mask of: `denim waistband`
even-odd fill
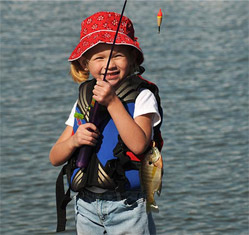
[[[134,196],[141,197],[141,198],[146,196],[144,194],[142,191],[138,190],[134,191],[136,190],[121,192],[111,191],[107,191],[103,193],[98,193],[92,192],[86,189],[81,190],[78,195],[80,198],[84,198],[84,196],[87,196],[92,198],[93,199],[111,200],[113,200],[117,201],[125,199],[132,195]]]

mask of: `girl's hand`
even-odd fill
[[[100,133],[95,125],[91,123],[86,123],[79,126],[75,134],[72,136],[73,140],[74,147],[79,147],[83,145],[87,145],[94,146],[97,144],[97,140],[100,134]]]
[[[108,107],[109,104],[117,97],[114,89],[109,82],[103,81],[99,80],[101,81],[97,81],[96,85],[94,86],[93,93],[93,97],[98,103],[107,107]]]

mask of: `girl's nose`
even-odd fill
[[[109,65],[109,67],[108,65],[107,62],[108,64],[108,60],[107,58],[105,70],[107,67],[108,66],[108,71],[109,70],[113,69],[114,67],[115,69],[115,63],[113,59],[110,60]]]

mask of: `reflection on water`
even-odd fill
[[[130,1],[124,13],[133,20],[139,41],[145,55],[146,78],[159,85],[164,109],[164,121],[162,129],[165,145],[163,151],[165,171],[161,197],[156,199],[161,212],[154,215],[159,234],[247,234],[248,228],[248,132],[248,1],[197,1],[193,2],[179,1],[156,1],[153,5],[148,1]],[[1,2],[1,230],[2,234],[52,234],[55,230],[56,219],[55,202],[55,182],[59,169],[51,166],[48,160],[49,150],[63,129],[65,121],[77,96],[77,87],[70,79],[67,58],[79,39],[81,19],[97,11],[108,9],[121,12],[123,1],[88,1],[84,2],[50,1],[41,2],[33,1]],[[74,221],[73,206],[69,206],[67,234],[74,234]],[[157,34],[156,17],[159,7],[164,11],[164,17],[160,35]]]

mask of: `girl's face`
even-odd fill
[[[115,46],[112,55],[106,76],[106,80],[116,89],[120,83],[131,71],[132,66],[136,58],[135,53],[133,53],[129,46]],[[112,45],[104,44],[98,44],[87,52],[84,57],[87,61],[87,67],[92,75],[97,80],[103,80],[106,69],[106,67],[110,53]],[[134,54],[134,56],[130,55]],[[85,63],[82,61],[81,59],[82,63]]]

